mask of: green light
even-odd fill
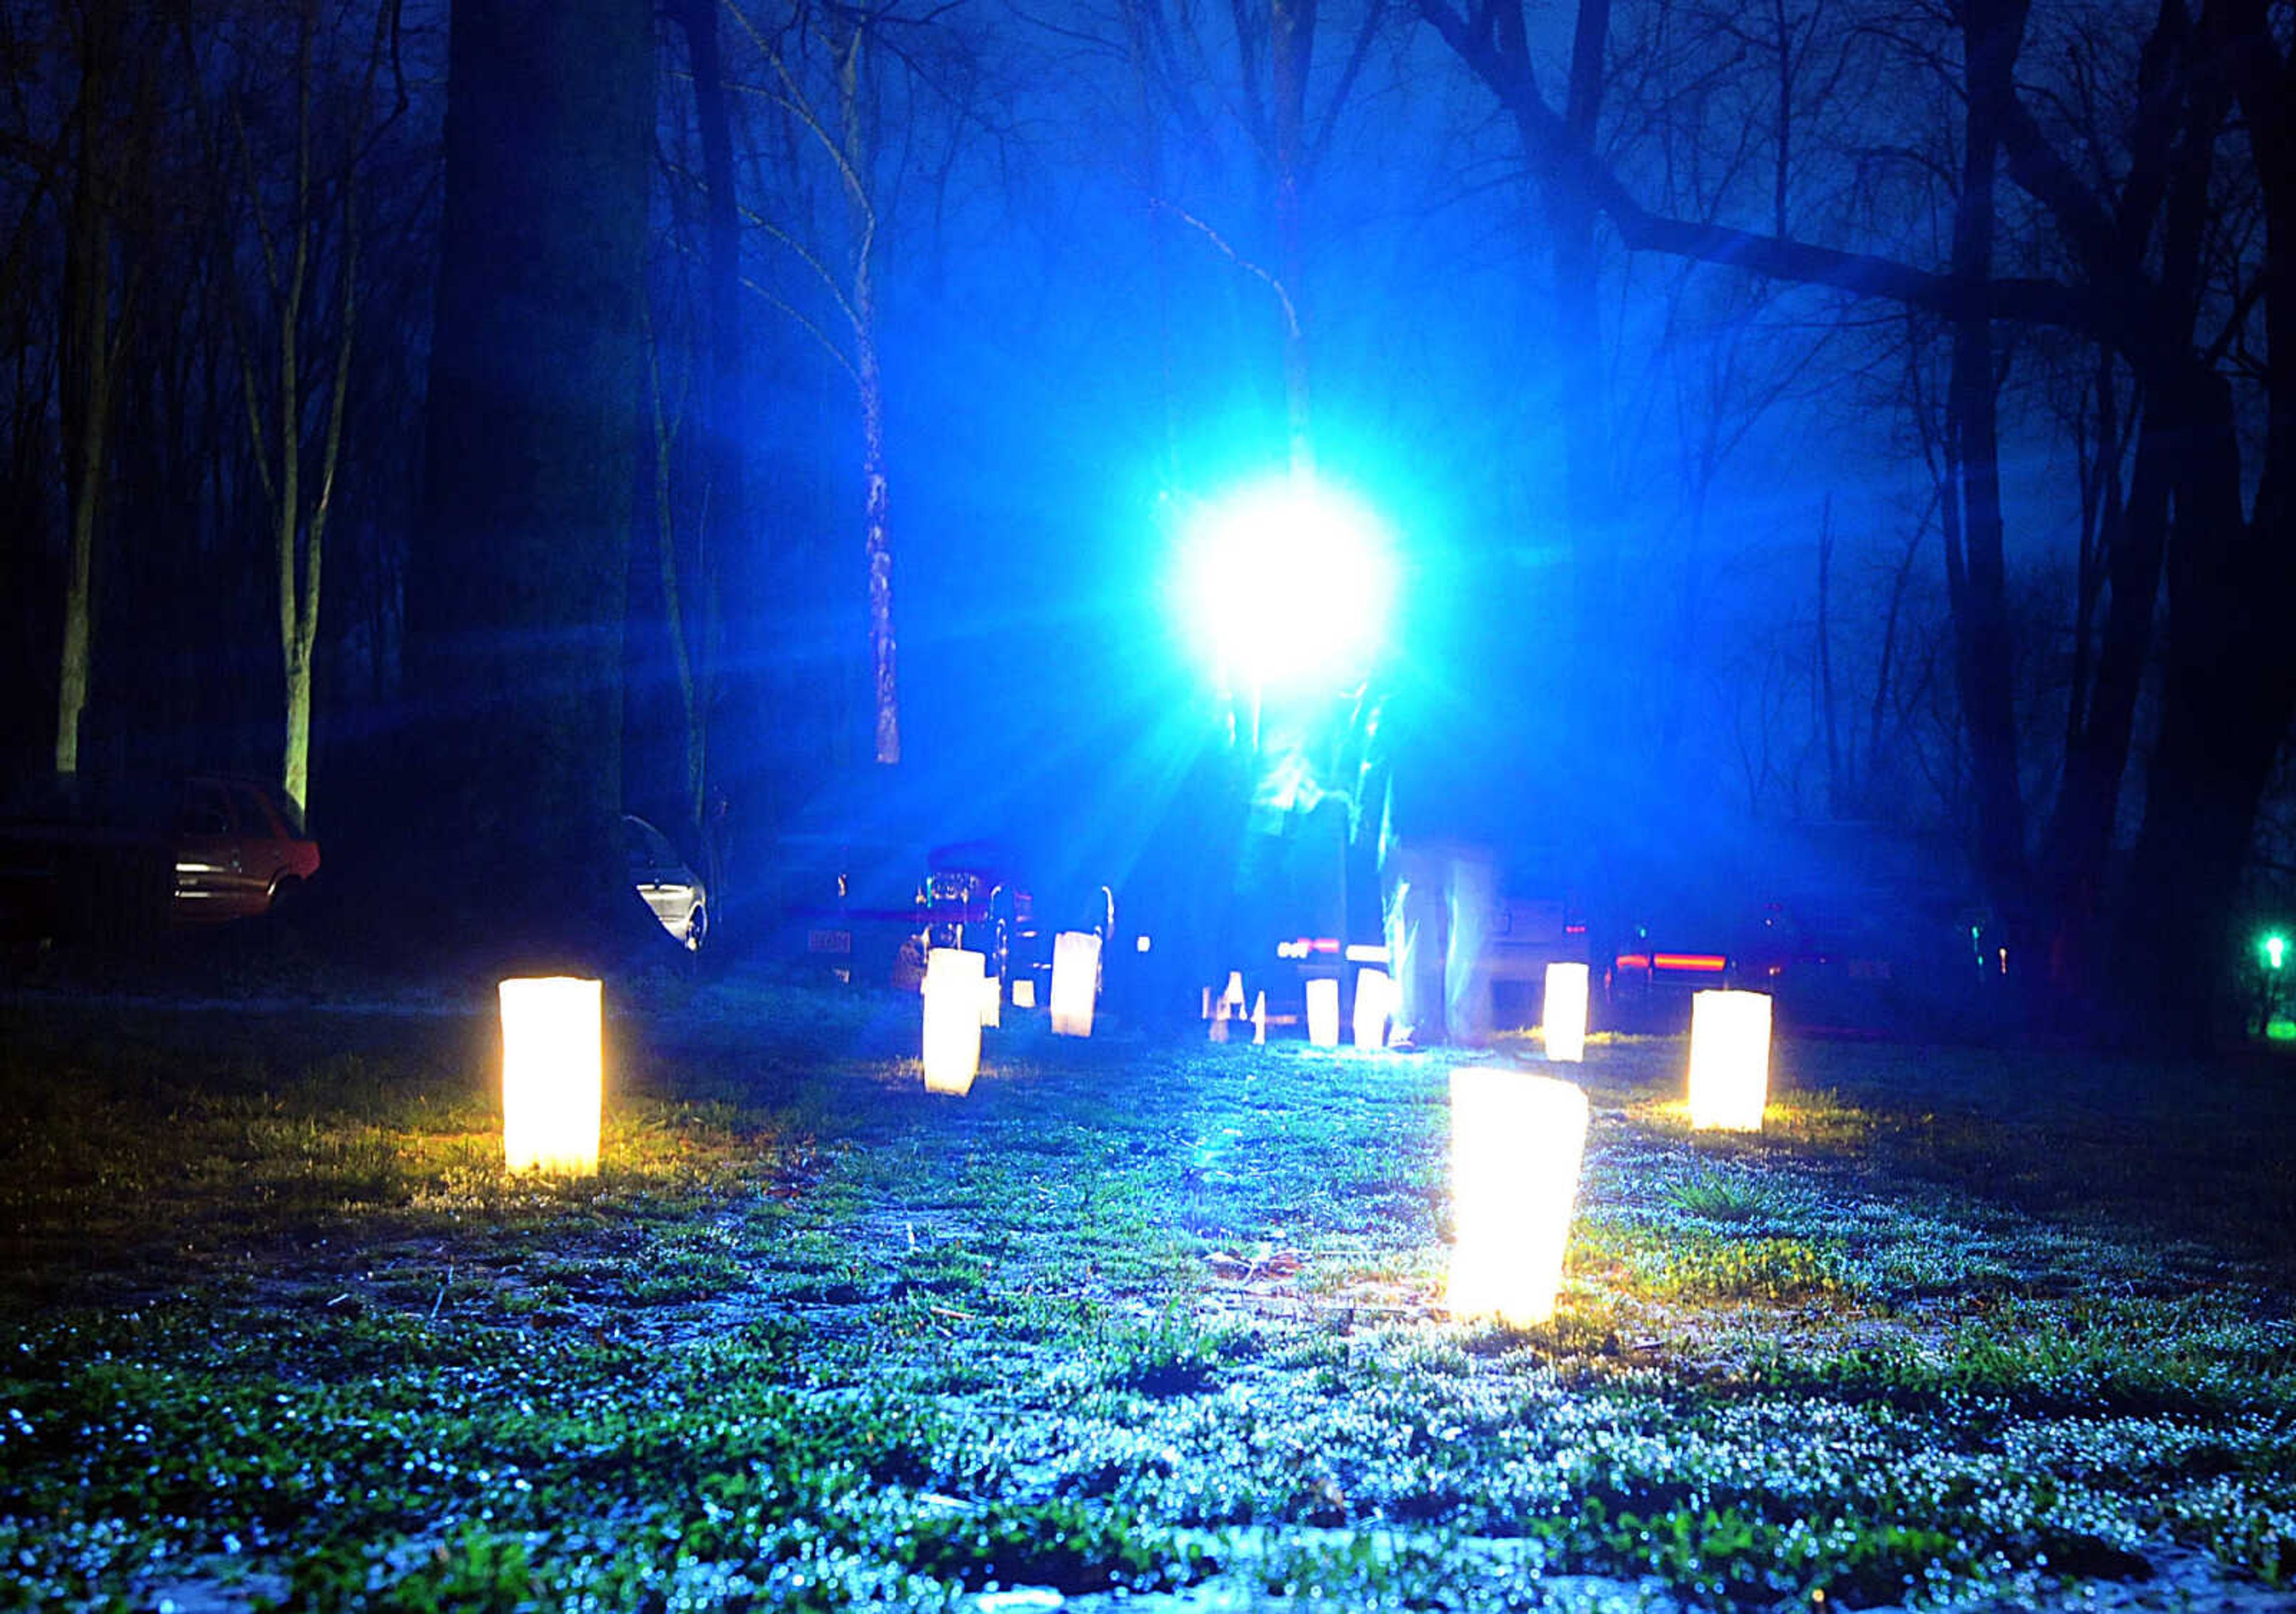
[[[2272,933],[2264,938],[2261,945],[2267,966],[2270,970],[2276,971],[2283,969],[2286,961],[2287,938],[2280,933]]]

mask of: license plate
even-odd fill
[[[842,930],[813,930],[808,931],[808,953],[849,955],[852,945],[851,932]]]

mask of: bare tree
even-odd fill
[[[770,75],[767,84],[755,87],[795,133],[784,160],[800,163],[804,150],[828,165],[842,204],[842,253],[753,209],[748,217],[801,262],[832,304],[845,332],[841,341],[786,299],[776,299],[820,340],[854,385],[859,416],[873,759],[886,766],[901,761],[897,640],[892,586],[893,554],[877,280],[882,213],[876,74],[882,32],[904,19],[825,6],[818,13],[802,7],[772,33],[738,9],[735,14]]]
[[[1365,75],[1399,12],[1388,0],[1365,0],[1342,18],[1320,0],[1236,0],[1223,12],[1168,0],[1117,0],[1114,19],[1099,25],[1108,38],[1119,40],[1137,95],[1144,148],[1129,178],[1147,199],[1151,219],[1176,224],[1196,249],[1209,250],[1260,283],[1276,318],[1289,459],[1301,471],[1314,465],[1312,267],[1319,235],[1312,198],[1341,132],[1361,112]],[[1231,168],[1253,174],[1260,194],[1248,204],[1230,192]],[[1339,45],[1318,51],[1318,41],[1338,25],[1346,29]],[[1176,127],[1179,152],[1167,154],[1167,120]],[[1070,38],[1097,38],[1062,26]]]
[[[1484,0],[1467,10],[1423,0],[1421,10],[1508,111],[1535,166],[1560,177],[1568,196],[1606,220],[1627,249],[1686,257],[1901,304],[1945,320],[1955,342],[1948,396],[1948,567],[1959,631],[1958,674],[1976,773],[1979,860],[2005,903],[2025,902],[2025,849],[1997,469],[1996,329],[2004,322],[2083,332],[2113,348],[2178,432],[2176,525],[2167,556],[2172,616],[2161,745],[2154,752],[2134,892],[2142,906],[2123,968],[2141,971],[2145,1020],[2188,1037],[2203,1034],[2246,832],[2296,698],[2296,659],[2273,645],[2252,602],[2278,596],[2296,568],[2282,509],[2296,390],[2265,357],[2262,392],[2272,413],[2254,519],[2244,518],[2228,358],[2274,284],[2272,245],[2296,236],[2266,230],[2254,295],[2235,298],[2220,339],[2196,342],[2174,259],[2151,259],[2163,176],[2159,164],[2128,169],[2120,194],[2108,201],[2078,173],[2030,108],[2015,76],[2028,13],[2022,0],[1965,6],[1954,21],[1962,91],[1953,235],[1945,267],[1652,210],[1539,85],[1515,0]],[[2286,156],[2283,88],[2289,58],[2258,0],[2212,9],[2196,27],[2183,0],[2166,0],[2136,66],[2145,104],[2166,104],[2181,159],[2204,177],[2223,137],[2220,85],[2230,85],[2248,120],[2248,160],[2269,220],[2278,204],[2296,221],[2296,164]],[[2020,229],[2046,225],[2050,253],[1999,253],[1997,172],[2030,200]],[[1608,31],[1606,0],[1588,0],[1578,9],[1578,41]]]
[[[138,74],[124,5],[118,0],[86,0],[73,18],[79,78],[70,119],[71,190],[66,233],[61,376],[69,537],[54,752],[54,771],[69,776],[79,769],[82,715],[87,704],[93,655],[96,542],[109,458],[119,365],[136,294],[136,267],[119,272],[119,217],[146,153],[151,85]],[[121,100],[135,108],[123,121]]]
[[[0,139],[0,170],[9,207],[4,255],[0,255],[0,309],[6,310],[6,350],[10,355],[5,517],[0,519],[0,593],[10,599],[7,684],[37,697],[7,704],[4,764],[12,768],[52,766],[55,747],[61,569],[47,540],[64,525],[55,491],[60,455],[53,431],[60,379],[57,213],[65,201],[68,149],[62,127],[49,127],[46,96],[33,74],[10,74],[5,84],[5,139]],[[64,13],[41,18],[35,37],[17,37],[18,14],[0,12],[8,60],[68,59],[69,52],[45,47],[67,26]]]
[[[948,165],[922,160],[929,124],[950,139],[979,118],[969,43],[953,32],[939,10],[922,14],[803,3],[773,22],[737,8],[730,11],[758,61],[761,81],[741,88],[770,109],[780,135],[780,176],[786,199],[808,197],[810,173],[825,171],[836,218],[816,218],[802,201],[784,215],[755,204],[744,217],[799,266],[810,293],[784,294],[768,279],[752,283],[813,337],[853,386],[858,416],[873,759],[892,766],[902,758],[886,388],[881,303],[881,259],[899,220],[903,186],[922,169],[929,184],[946,186]],[[824,315],[804,306],[815,299],[826,305]]]
[[[636,437],[644,396],[643,268],[654,122],[653,18],[640,0],[458,0],[453,18],[445,206],[435,338],[431,348],[426,486],[409,578],[410,788],[423,791],[420,823],[454,823],[452,838],[407,832],[399,856],[422,859],[432,922],[451,923],[466,942],[525,964],[600,962],[635,944],[645,912],[629,890],[620,854],[620,660]]]
[[[681,579],[674,533],[666,520],[660,536],[665,591],[673,614],[672,641],[686,729],[686,815],[698,829],[704,822],[709,776],[709,722],[716,698],[718,669],[717,557],[725,543],[762,541],[749,530],[741,437],[747,414],[741,322],[740,201],[736,191],[730,106],[717,0],[685,0],[676,14],[686,47],[701,165],[696,175],[703,219],[703,307],[700,482],[692,536],[693,577]]]
[[[372,100],[385,62],[391,8],[376,6],[365,50],[347,86],[340,77],[348,63],[314,61],[324,23],[319,0],[304,0],[294,19],[292,134],[282,184],[251,137],[242,97],[231,108],[232,143],[268,299],[254,331],[234,322],[248,442],[270,530],[284,705],[280,778],[284,793],[299,812],[308,807],[314,661],[318,635],[326,535],[343,455],[345,409],[350,393],[360,281],[358,172],[361,158],[379,134]],[[325,355],[316,373],[306,373],[306,343]],[[332,304],[315,294],[323,275],[332,281]],[[328,86],[340,86],[321,110],[322,69]]]

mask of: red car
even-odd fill
[[[201,774],[186,777],[180,784],[174,823],[175,874],[171,918],[178,924],[197,924],[262,915],[291,904],[320,866],[320,847],[304,833],[299,818],[265,783],[235,777]]]
[[[270,785],[215,773],[167,779],[103,780],[48,775],[28,783],[0,807],[0,938],[12,954],[56,940],[131,948],[149,946],[167,927],[201,925],[265,914],[291,903],[319,868],[320,850]]]

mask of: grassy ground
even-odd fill
[[[1680,1040],[1598,1042],[1579,1071],[1595,1112],[1561,1315],[1530,1331],[1451,1323],[1439,1308],[1448,1209],[1445,1060],[988,1033],[988,1070],[968,1100],[928,1098],[914,1065],[915,1001],[676,982],[615,995],[604,1174],[579,1184],[502,1174],[492,1035],[484,1001],[182,1009],[54,999],[0,1002],[0,1605],[429,1609],[798,1607],[1787,1607],[2013,1603],[2295,1607],[2296,1386],[2296,1153],[2283,1066],[2202,1071],[2039,1055],[1792,1042],[1778,1047],[1770,1127],[1756,1138],[1693,1135],[1681,1102]]]

